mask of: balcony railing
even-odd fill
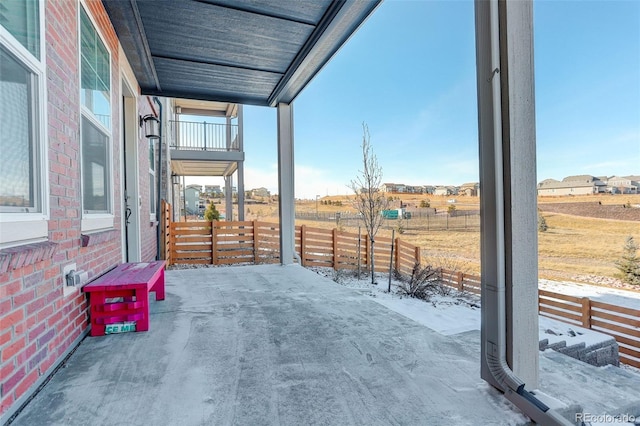
[[[187,150],[222,151],[239,151],[238,134],[238,125],[232,125],[202,122],[170,121],[171,125],[173,137],[172,149]]]

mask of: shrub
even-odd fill
[[[428,208],[430,207],[430,203],[429,200],[421,200],[420,205],[418,205],[422,208]]]
[[[397,286],[400,294],[412,297],[425,300],[429,299],[430,292],[433,292],[439,284],[440,279],[438,270],[433,269],[431,265],[427,265],[423,267],[417,262],[413,267],[411,276],[405,280],[401,280]]]
[[[208,207],[204,215],[205,220],[211,222],[215,220],[215,221],[219,221],[220,217],[220,213],[217,210],[214,203],[210,202]]]
[[[615,264],[620,272],[619,276],[625,283],[635,285],[640,285],[640,257],[637,256],[638,246],[635,242],[633,236],[627,236],[621,259]]]
[[[548,226],[546,222],[546,220],[539,212],[538,215],[538,231],[541,232],[545,232],[548,230]]]

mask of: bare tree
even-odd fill
[[[363,169],[359,171],[360,175],[350,182],[349,188],[355,193],[355,201],[354,206],[361,217],[370,240],[370,257],[369,262],[371,274],[371,283],[375,283],[374,273],[375,269],[374,258],[374,250],[375,236],[385,219],[381,212],[388,207],[388,201],[383,192],[381,187],[382,183],[382,170],[372,149],[370,142],[370,136],[367,124],[363,123],[363,138],[361,147],[363,157]]]

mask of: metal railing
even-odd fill
[[[238,139],[238,125],[232,125],[204,122],[170,121],[171,129],[173,137],[172,149],[187,150],[222,151],[240,151]]]

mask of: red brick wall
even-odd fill
[[[8,411],[18,399],[30,392],[38,378],[48,373],[88,326],[87,297],[77,290],[64,297],[62,269],[71,262],[94,278],[122,261],[121,219],[122,201],[120,174],[121,166],[120,83],[119,60],[117,39],[101,1],[87,1],[88,13],[92,16],[111,53],[112,67],[111,87],[112,95],[112,159],[114,202],[114,229],[101,236],[98,243],[83,247],[81,242],[80,129],[79,95],[78,2],[66,0],[48,0],[45,6],[47,89],[48,149],[50,196],[49,241],[55,243],[52,256],[36,262],[27,259],[8,268],[8,272],[0,273],[0,416]],[[140,142],[140,194],[143,200],[141,225],[143,260],[155,259],[155,227],[148,222],[148,145]]]

